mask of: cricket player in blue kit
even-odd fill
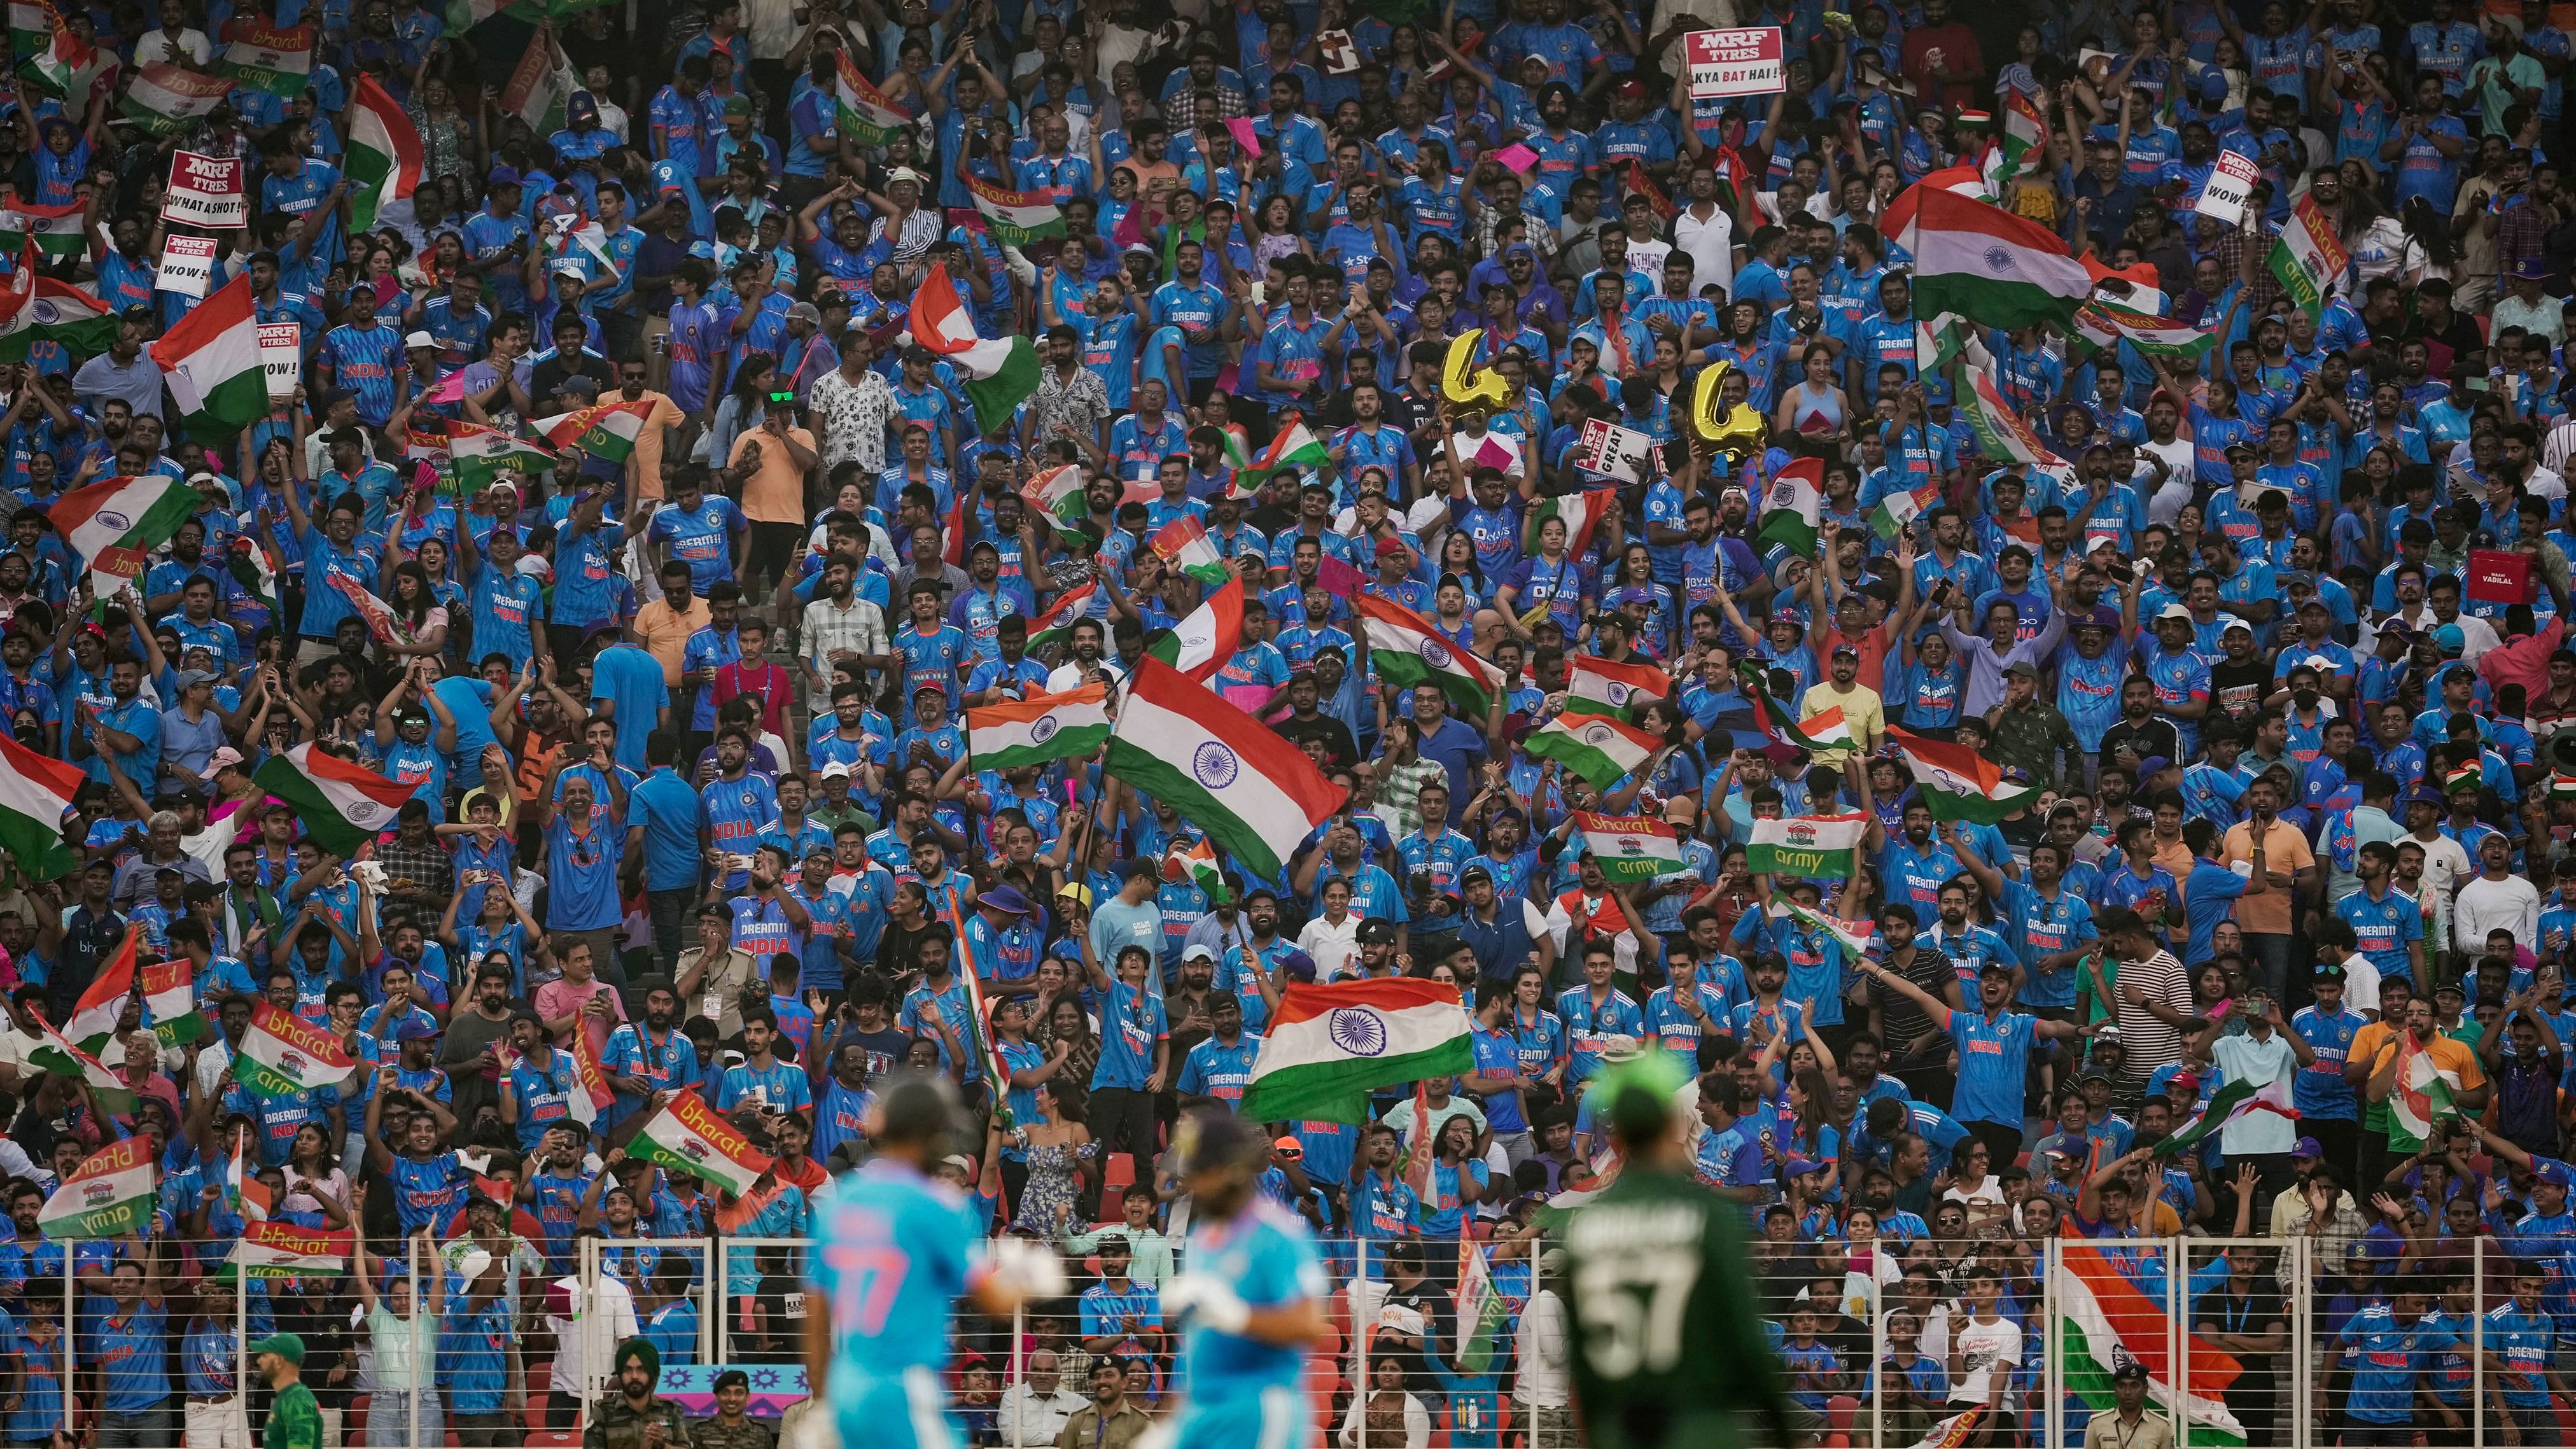
[[[1180,1374],[1188,1398],[1175,1423],[1173,1449],[1299,1449],[1314,1442],[1312,1417],[1300,1388],[1305,1354],[1328,1329],[1324,1304],[1330,1289],[1304,1222],[1254,1191],[1255,1180],[1268,1163],[1268,1146],[1253,1129],[1226,1112],[1199,1112],[1184,1119],[1180,1129],[1185,1184],[1195,1206],[1186,1259],[1190,1269],[1167,1281],[1160,1296],[1163,1312],[1183,1323]]]
[[[952,1347],[951,1316],[954,1301],[969,1294],[983,1313],[1006,1318],[1027,1298],[1060,1295],[1066,1287],[1061,1265],[1049,1252],[1014,1240],[986,1244],[977,1217],[957,1193],[925,1177],[925,1168],[947,1152],[959,1107],[946,1082],[916,1075],[899,1081],[882,1096],[870,1129],[880,1146],[868,1164],[830,1184],[822,1193],[822,1243],[814,1259],[806,1338],[808,1382],[823,1386],[843,1443],[881,1449],[952,1449],[961,1439],[948,1413],[943,1380]]]

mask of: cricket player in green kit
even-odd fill
[[[1700,1187],[1691,1170],[1673,1097],[1685,1078],[1661,1053],[1615,1067],[1593,1087],[1595,1118],[1607,1121],[1623,1163],[1612,1186],[1574,1213],[1565,1231],[1574,1340],[1570,1367],[1578,1420],[1590,1449],[1783,1449],[1797,1443],[1779,1365],[1764,1336],[1743,1266],[1742,1210]]]
[[[275,1392],[265,1429],[264,1449],[320,1449],[323,1426],[314,1394],[299,1381],[305,1347],[299,1335],[278,1332],[248,1346],[254,1367]]]

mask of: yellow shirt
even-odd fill
[[[1864,754],[1873,749],[1885,732],[1883,706],[1880,694],[1855,681],[1848,693],[1838,693],[1829,678],[1808,686],[1802,706],[1801,723],[1838,706],[1855,746]],[[1843,750],[1817,751],[1816,762],[1838,768],[1850,752]]]

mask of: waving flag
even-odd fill
[[[2150,1414],[2178,1409],[2187,1445],[2228,1449],[2248,1443],[2245,1430],[2226,1405],[2226,1394],[2243,1370],[2238,1360],[2194,1333],[2179,1358],[2169,1350],[2173,1327],[2160,1274],[2150,1280],[2155,1292],[2130,1279],[2104,1248],[2070,1239],[2061,1246],[2062,1270],[2054,1281],[2056,1311],[2050,1317],[2050,1329],[2059,1339],[2066,1392],[2100,1416],[2116,1406],[2113,1373],[2131,1361],[2147,1369]]]
[[[867,146],[882,146],[913,124],[913,118],[901,111],[868,80],[845,49],[837,49],[838,69],[834,97],[837,115],[837,128],[843,135]]]
[[[29,1064],[55,1074],[76,1079],[86,1084],[111,1115],[123,1115],[132,1112],[136,1096],[121,1077],[49,1024],[40,1024],[41,1040],[27,1050]]]
[[[149,552],[171,539],[179,525],[194,515],[199,497],[181,480],[159,472],[137,476],[109,478],[78,488],[54,501],[45,512],[68,548],[87,566],[96,594],[103,600],[142,574]]]
[[[556,461],[555,453],[503,430],[460,420],[445,421],[445,445],[459,481],[468,493],[481,493],[508,474],[532,478],[547,477]]]
[[[151,355],[161,367],[192,428],[233,433],[270,413],[270,394],[258,340],[256,310],[250,287],[250,275],[247,269],[195,307],[151,345]]]
[[[1072,626],[1087,615],[1088,608],[1098,590],[1098,582],[1085,583],[1061,596],[1054,607],[1031,626],[1026,643],[1027,650],[1035,651],[1051,643],[1069,642]]]
[[[227,78],[206,75],[164,62],[141,65],[120,104],[124,117],[149,134],[160,136],[175,134],[199,123],[229,96],[234,84]]]
[[[352,231],[370,231],[383,205],[412,197],[425,171],[425,153],[422,138],[406,111],[371,76],[357,75],[349,109],[344,175],[348,181]]]
[[[101,966],[61,1026],[62,1035],[92,1056],[100,1055],[114,1036],[123,1011],[136,986],[138,949],[142,928],[137,922],[128,926],[115,954]]]
[[[2152,264],[2140,263],[2124,268],[2108,266],[2088,251],[2080,260],[2093,286],[2094,303],[2148,318],[2163,318],[2168,305],[2159,274]]]
[[[1747,852],[1747,868],[1750,872],[1814,880],[1845,879],[1853,874],[1870,817],[1862,812],[1836,815],[1781,817],[1753,820]]]
[[[2429,1137],[2433,1123],[2459,1115],[2454,1099],[2461,1086],[2458,1072],[2439,1066],[2431,1054],[2417,1046],[2410,1035],[2401,1036],[2399,1060],[2396,1071],[2396,1089],[2388,1098],[2391,1147],[2418,1150]]]
[[[648,398],[631,401],[616,401],[542,419],[533,426],[558,450],[577,447],[591,456],[613,464],[627,461],[650,416],[655,401]]]
[[[2295,1123],[2301,1115],[2294,1106],[2290,1077],[2283,1075],[2261,1085],[2232,1079],[2220,1087],[2197,1115],[2154,1145],[2154,1155],[2164,1158],[2190,1147],[2237,1120],[2267,1113]]]
[[[1148,646],[1147,655],[1170,665],[1190,680],[1203,683],[1227,663],[1242,646],[1244,583],[1238,575],[1221,587],[1209,592],[1197,608]]]
[[[977,178],[970,178],[967,184],[975,206],[987,222],[988,231],[998,244],[1021,247],[1038,238],[1065,236],[1065,226],[1059,209],[1045,192],[1014,192]]]
[[[89,247],[86,204],[77,201],[57,206],[43,206],[22,200],[0,211],[0,249],[15,255],[31,242],[46,260],[57,262],[81,257]]]
[[[1774,917],[1789,917],[1808,929],[1823,932],[1838,941],[1850,956],[1856,959],[1876,949],[1875,923],[1867,920],[1848,921],[1826,913],[1808,910],[1786,895],[1775,891],[1768,903],[1768,913]]]
[[[332,1231],[305,1229],[274,1220],[249,1221],[229,1260],[239,1274],[253,1278],[329,1276],[345,1273],[354,1235],[347,1229]]]
[[[1106,685],[1090,683],[1062,693],[1030,695],[1027,699],[971,708],[965,712],[969,754],[978,770],[1000,770],[1065,758],[1088,759],[1105,743],[1111,729],[1106,707]]]
[[[2010,328],[2051,321],[2064,325],[2091,291],[2091,279],[2049,228],[1982,201],[1932,186],[1930,177],[1908,189],[1914,201],[1898,241],[1915,259],[1914,306],[1923,316],[1953,311],[1987,326]]]
[[[600,1121],[614,1100],[615,1093],[608,1080],[598,1048],[588,1030],[577,1024],[573,1031],[569,1053],[575,1069],[575,1089],[567,1096],[566,1113],[571,1120],[587,1127]]]
[[[1301,416],[1291,412],[1259,457],[1237,465],[1234,493],[1237,498],[1250,496],[1276,474],[1293,469],[1322,467],[1330,458],[1326,444],[1306,426]]]
[[[1760,520],[1753,542],[1759,547],[1780,547],[1811,560],[1816,557],[1822,494],[1823,460],[1807,457],[1781,469],[1764,492]]]
[[[1538,499],[1529,507],[1524,524],[1524,551],[1535,555],[1538,551],[1539,525],[1549,518],[1561,519],[1567,527],[1567,551],[1569,558],[1587,557],[1593,535],[1602,519],[1618,506],[1616,488],[1602,488]]]
[[[1670,676],[1661,668],[1649,662],[1610,660],[1589,654],[1570,656],[1565,660],[1566,680],[1564,711],[1570,714],[1603,714],[1631,720],[1650,703],[1670,697],[1673,685]]]
[[[1148,541],[1150,550],[1167,565],[1208,585],[1221,585],[1235,574],[1209,537],[1203,523],[1196,517],[1184,514],[1176,517],[1159,529]]]
[[[11,0],[9,8],[14,51],[27,57],[19,66],[19,73],[70,98],[77,80],[97,65],[96,51],[70,32],[58,8],[47,0]]]
[[[351,608],[367,625],[371,635],[381,643],[409,643],[410,633],[385,602],[344,573],[335,569],[328,571],[327,578],[332,587],[345,598]]]
[[[1406,689],[1429,683],[1475,720],[1483,720],[1508,687],[1501,670],[1457,644],[1430,621],[1401,605],[1364,593],[1349,598],[1373,667],[1382,681]]]
[[[281,97],[300,95],[308,86],[314,51],[314,29],[310,24],[287,27],[273,25],[253,14],[237,14],[222,30],[228,46],[216,63],[216,73],[233,78],[246,88]]]
[[[141,967],[140,979],[145,998],[146,1021],[164,1046],[181,1046],[207,1035],[207,1018],[197,1007],[192,968],[188,960],[182,957]]]
[[[1605,715],[1560,714],[1529,735],[1524,743],[1525,752],[1534,758],[1553,759],[1600,790],[1607,790],[1650,760],[1665,746],[1661,737]]]
[[[1247,1120],[1367,1121],[1367,1099],[1372,1089],[1474,1070],[1471,1024],[1454,988],[1423,979],[1399,977],[1291,985],[1266,1029],[1238,1111]]]
[[[329,853],[346,857],[393,825],[398,807],[415,793],[413,787],[319,749],[308,741],[262,763],[253,774],[254,781],[270,794],[287,801],[316,844]]]
[[[87,777],[79,767],[39,754],[0,734],[0,852],[12,860],[29,880],[54,880],[71,872],[79,858],[64,841],[62,823]]]
[[[252,1095],[268,1099],[335,1085],[346,1079],[356,1065],[336,1036],[310,1025],[292,1013],[262,1000],[254,1004],[253,1016],[235,1059],[235,1081]]]
[[[157,1195],[153,1155],[148,1141],[139,1135],[118,1140],[86,1158],[60,1185],[39,1211],[38,1224],[44,1237],[51,1240],[89,1240],[115,1238],[137,1231],[147,1218]]]
[[[1105,756],[1108,770],[1155,800],[1167,801],[1252,874],[1270,879],[1313,829],[1342,806],[1347,791],[1328,782],[1297,747],[1149,652],[1130,676]]]
[[[983,340],[944,266],[932,266],[912,301],[911,321],[915,339],[934,352],[947,357],[965,379],[963,389],[979,423],[994,428],[1012,418],[1020,404],[1038,390],[1041,370],[1030,338],[1015,334],[1007,339]]]
[[[2006,785],[1999,767],[1969,747],[1930,740],[1891,726],[1886,738],[1906,760],[1915,774],[1915,788],[1937,820],[1968,820],[1992,824],[2027,806],[2036,799],[2040,791],[2032,785]]]
[[[1872,529],[1880,538],[1893,542],[1918,517],[1941,503],[1941,486],[1936,480],[1909,491],[1892,491],[1882,497],[1870,514]]]
[[[1230,898],[1219,862],[1206,839],[1189,840],[1175,839],[1166,852],[1162,865],[1162,877],[1167,881],[1187,881],[1205,893],[1213,903],[1224,905]]]
[[[628,1154],[678,1173],[696,1176],[727,1195],[740,1196],[773,1166],[772,1159],[753,1148],[746,1137],[691,1089],[683,1088],[648,1119],[641,1132],[628,1143]]]
[[[2282,227],[2268,255],[2266,264],[2293,300],[2313,317],[2321,314],[2326,297],[2340,283],[2350,265],[2350,257],[2334,225],[2308,196],[2302,196],[2293,206],[2289,221]]]
[[[1683,868],[1683,851],[1673,828],[1658,820],[1637,816],[1614,816],[1577,812],[1573,817],[1577,830],[1584,836],[1584,849],[1592,855],[1605,878],[1615,882],[1634,882],[1676,872]]]

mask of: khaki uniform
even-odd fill
[[[613,1393],[594,1403],[583,1438],[584,1449],[644,1449],[646,1424],[659,1421],[664,1426],[663,1449],[694,1449],[688,1421],[676,1403],[653,1396],[640,1409],[630,1403],[623,1393]]]
[[[1108,1416],[1104,1426],[1102,1411],[1096,1403],[1087,1404],[1068,1419],[1057,1440],[1059,1449],[1128,1449],[1152,1427],[1152,1421],[1144,1412],[1122,1399],[1120,1407]]]

